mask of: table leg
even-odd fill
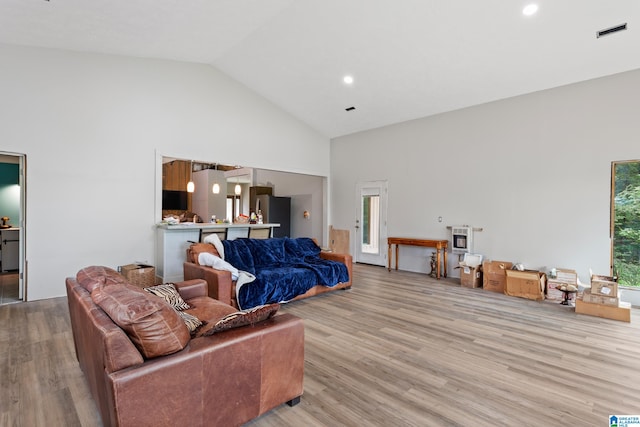
[[[444,258],[444,277],[447,278],[447,252],[446,248],[443,248]]]
[[[392,262],[391,258],[392,248],[391,250],[392,245],[390,244],[388,244],[388,271],[391,271],[391,262]]]
[[[396,244],[395,249],[395,268],[396,272],[398,270],[399,256],[399,244]]]
[[[438,248],[436,248],[436,278],[439,279],[440,279],[440,275],[441,273],[440,269],[441,265],[441,258],[440,249]]]

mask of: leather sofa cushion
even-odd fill
[[[195,333],[194,337],[200,337],[216,324],[221,319],[227,315],[236,311],[235,308],[219,301],[208,297],[209,296],[201,296],[186,300],[191,307],[191,309],[185,311],[199,319],[204,323]]]
[[[123,284],[128,283],[125,277],[116,271],[110,268],[102,266],[88,266],[78,271],[76,278],[77,282],[90,293],[96,288],[102,286],[114,284]]]
[[[97,287],[91,294],[92,300],[105,311],[110,318],[127,333],[133,343],[145,358],[152,358],[177,352],[183,349],[188,343],[190,339],[190,333],[187,327],[179,315],[171,306],[161,299],[150,294],[137,287],[126,284],[113,284],[115,285]]]

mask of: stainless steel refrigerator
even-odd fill
[[[281,197],[269,195],[258,195],[256,198],[255,212],[261,211],[264,223],[279,223],[281,227],[275,227],[273,230],[273,237],[291,237],[290,233],[291,211],[291,197]]]

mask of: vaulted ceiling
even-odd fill
[[[46,47],[211,64],[329,137],[334,137],[563,85],[640,68],[640,2],[636,0],[445,0],[128,0],[3,0],[0,4],[0,43]],[[597,31],[627,23],[628,29],[599,38]],[[524,16],[523,7],[533,1],[539,6],[536,15]],[[347,74],[355,79],[351,85],[342,82]]]

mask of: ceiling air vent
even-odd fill
[[[598,38],[618,32],[627,29],[627,23],[624,23],[624,24],[601,30],[597,32],[597,38]]]
[[[355,107],[353,106],[346,108],[345,111],[351,111],[355,110]]]

